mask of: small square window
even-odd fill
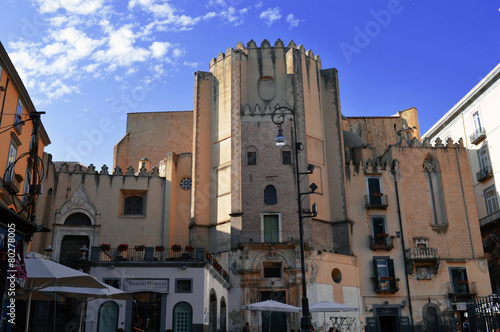
[[[247,154],[247,165],[256,165],[257,163],[257,156],[255,151],[248,151]]]
[[[264,262],[263,264],[264,278],[281,278],[282,276],[282,263],[280,262]]]
[[[282,164],[285,165],[290,165],[292,163],[291,156],[291,151],[282,151]]]
[[[107,285],[111,286],[115,288],[120,289],[120,280],[118,279],[104,279],[103,282]]]
[[[192,279],[177,279],[175,280],[176,284],[176,289],[175,287],[176,293],[192,293]]]

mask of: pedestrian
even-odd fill
[[[249,322],[246,322],[244,328],[243,326],[242,332],[250,332],[250,327]]]
[[[467,319],[465,319],[462,325],[463,327],[463,332],[469,332],[469,324]]]

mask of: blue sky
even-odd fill
[[[500,2],[496,1],[336,0],[283,1],[263,0],[169,0],[4,0],[0,14],[0,39],[21,76],[37,109],[47,113],[41,118],[53,143],[45,150],[53,155],[53,160],[77,160],[88,166],[91,162],[99,169],[103,164],[112,165],[113,147],[126,133],[126,112],[176,111],[193,109],[194,71],[208,71],[210,59],[241,41],[245,44],[252,39],[259,45],[265,38],[273,44],[279,37],[286,45],[291,40],[320,56],[323,68],[338,68],[342,111],[345,116],[388,116],[411,107],[417,107],[422,134],[497,65],[500,59]]]

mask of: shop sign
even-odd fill
[[[126,292],[131,293],[142,291],[148,291],[162,293],[169,293],[169,279],[126,279]]]

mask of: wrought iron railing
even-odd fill
[[[91,249],[90,259],[93,264],[112,262],[114,263],[129,262],[170,262],[174,263],[189,262],[207,262],[220,277],[229,282],[229,276],[227,271],[223,269],[221,264],[209,253],[203,248],[197,248],[192,250],[188,249],[164,249],[152,247],[131,248],[119,247],[114,248],[103,246],[93,246]]]
[[[490,165],[482,167],[480,171],[476,173],[476,177],[478,182],[482,182],[494,175],[493,174],[492,167]]]
[[[447,282],[448,295],[453,296],[459,296],[457,297],[463,296],[468,297],[477,295],[477,286],[475,281],[471,282],[467,280],[461,280],[463,281]]]
[[[486,132],[484,127],[482,127],[474,131],[470,136],[470,140],[472,144],[476,144],[482,141],[486,136]]]
[[[387,195],[380,194],[376,193],[378,194],[371,194],[365,195],[365,198],[366,208],[371,209],[385,209],[389,206],[388,201]]]
[[[394,236],[390,236],[387,234],[377,234],[374,236],[370,235],[370,248],[373,250],[390,250],[394,248]]]

